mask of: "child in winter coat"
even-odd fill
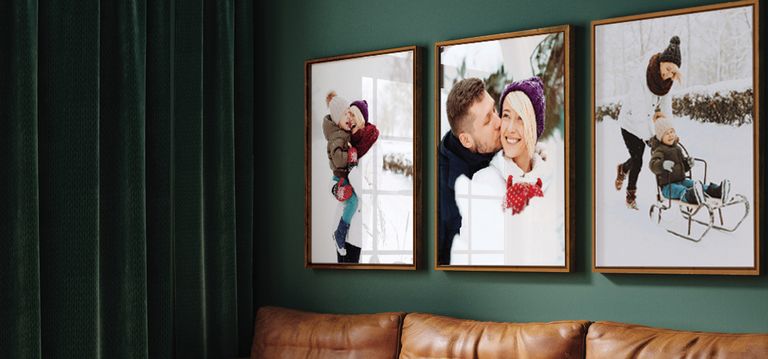
[[[704,185],[699,181],[694,181],[687,177],[686,173],[694,166],[695,161],[690,157],[685,157],[674,128],[668,118],[661,116],[655,122],[655,140],[653,144],[652,155],[649,165],[652,172],[656,175],[657,185],[662,187],[662,195],[666,198],[677,200],[694,205],[705,202],[706,197],[718,199],[726,198],[730,188],[730,182],[725,180],[719,185],[712,183]]]
[[[356,101],[351,104],[346,100],[332,91],[326,95],[326,101],[330,112],[323,120],[323,132],[327,142],[327,152],[330,167],[333,172],[333,182],[332,193],[337,200],[344,203],[343,214],[332,236],[339,256],[339,261],[342,261],[342,256],[347,256],[347,249],[350,245],[346,241],[349,228],[352,218],[358,206],[358,198],[349,181],[348,175],[352,168],[357,165],[361,151],[365,154],[378,137],[378,131],[375,126],[367,123],[367,101]],[[359,248],[355,248],[358,254],[354,256],[359,258]]]

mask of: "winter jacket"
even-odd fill
[[[326,115],[323,121],[323,131],[327,144],[327,151],[330,167],[334,175],[341,178],[347,176],[350,170],[348,166],[348,152],[351,136],[350,132],[343,130],[332,120],[330,115]]]
[[[620,126],[634,135],[643,140],[647,140],[654,136],[653,117],[657,109],[667,117],[672,119],[672,104],[671,93],[661,96],[656,95],[650,91],[647,85],[646,76],[646,66],[643,66],[633,78],[628,92],[623,98],[618,120]]]
[[[537,152],[532,159],[533,164],[531,172],[525,173],[516,165],[514,161],[503,156],[502,150],[493,157],[488,167],[477,172],[469,185],[472,196],[481,196],[475,201],[496,201],[499,206],[486,206],[494,210],[481,213],[484,223],[504,223],[500,226],[491,225],[478,229],[474,229],[473,233],[482,233],[483,237],[503,238],[504,262],[498,265],[520,265],[565,266],[564,180],[557,177],[556,164],[549,159],[545,162]],[[532,197],[522,212],[513,215],[511,209],[504,209],[502,205],[506,194],[506,180],[511,174],[514,183],[535,183],[541,178],[544,197]],[[457,187],[462,185],[466,178],[462,177],[456,182]],[[473,206],[472,211],[477,210],[479,206]]]
[[[439,171],[438,177],[439,181],[438,195],[439,199],[438,250],[438,265],[450,265],[451,250],[454,237],[458,234],[462,224],[462,220],[455,197],[455,184],[458,177],[463,175],[471,179],[477,171],[488,166],[493,154],[482,154],[474,153],[464,147],[454,135],[449,131],[444,136],[440,143],[438,163]]]
[[[377,140],[379,135],[379,131],[376,126],[371,123],[366,123],[365,126],[351,135],[351,144],[355,147],[357,151],[358,159],[362,158],[375,143]]]
[[[652,150],[652,155],[649,164],[651,171],[656,175],[657,185],[662,186],[670,183],[679,182],[683,180],[687,177],[686,173],[691,170],[686,157],[677,141],[671,146],[664,144],[659,141],[655,145]],[[663,162],[667,160],[675,162],[671,173],[663,168]]]

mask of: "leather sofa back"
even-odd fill
[[[589,321],[563,321],[547,323],[503,323],[463,320],[434,315],[414,313],[406,315],[401,341],[400,359],[423,358],[535,358],[547,359],[583,358],[585,338]]]
[[[274,358],[395,358],[495,358],[579,358],[597,359],[632,358],[638,359],[655,358],[768,358],[768,334],[728,334],[682,331],[611,322],[565,321],[546,323],[502,323],[465,320],[427,314],[384,313],[360,315],[341,315],[310,313],[275,307],[264,307],[258,310],[252,347],[251,358],[267,359]]]
[[[768,334],[728,334],[682,331],[611,322],[596,322],[590,326],[586,343],[586,359],[623,358],[634,358],[638,359],[655,358],[737,358],[741,359],[762,358],[768,358]]]
[[[263,307],[258,310],[251,353],[252,359],[291,358],[359,358],[372,359],[383,358],[392,359],[397,357],[401,325],[405,313],[387,313],[356,315],[339,315],[312,313],[273,307]]]

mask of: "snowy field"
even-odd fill
[[[648,215],[650,206],[655,202],[656,194],[655,177],[648,167],[651,149],[647,147],[643,159],[643,167],[637,182],[637,202],[639,210],[628,209],[625,204],[626,181],[621,191],[616,191],[614,184],[617,164],[625,161],[629,156],[623,141],[617,121],[607,118],[595,125],[595,188],[596,248],[597,266],[666,267],[753,267],[754,227],[754,194],[753,125],[737,127],[712,124],[704,124],[685,118],[674,118],[673,123],[682,143],[693,157],[704,159],[708,162],[708,181],[718,183],[725,178],[730,179],[732,184],[731,193],[743,194],[750,202],[750,214],[735,233],[722,232],[712,229],[698,244],[667,233],[665,227],[686,233],[687,223],[676,207],[664,212],[661,224],[651,220]],[[734,206],[729,210],[722,211],[727,225],[741,217],[744,207]],[[703,166],[698,162],[693,170],[694,179],[703,179]]]

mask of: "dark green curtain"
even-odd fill
[[[0,304],[0,358],[227,358],[248,355],[253,325],[253,6],[250,0],[119,1],[0,0]]]

